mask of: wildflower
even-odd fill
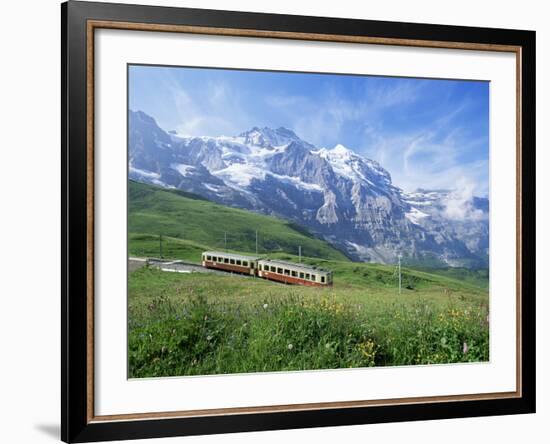
[[[266,303],[264,303],[263,306],[264,309],[267,309],[268,308],[268,304]]]
[[[287,346],[288,350],[292,350],[293,348],[293,344],[291,343],[290,342]]]
[[[204,321],[207,321],[208,320],[208,316],[206,314],[204,317]]]
[[[469,348],[467,343],[465,341],[463,344],[463,354],[469,353],[468,352]]]
[[[210,335],[209,335],[206,337],[207,341],[211,341],[213,337]]]

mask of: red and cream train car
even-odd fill
[[[327,270],[312,266],[284,261],[265,259],[261,259],[257,261],[257,276],[267,279],[282,282],[288,284],[293,284],[309,286],[330,286],[333,282],[332,272]]]
[[[293,284],[309,286],[330,286],[333,282],[333,276],[331,271],[313,266],[277,260],[263,259],[257,257],[238,254],[212,251],[207,251],[202,253],[202,266],[211,269],[215,269],[261,277],[262,278],[287,284]]]
[[[233,272],[251,275],[257,275],[257,262],[259,258],[255,257],[237,254],[212,251],[202,252],[202,266],[206,268],[218,269]]]

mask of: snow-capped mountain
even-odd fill
[[[379,262],[393,262],[399,253],[410,260],[437,262],[456,265],[486,266],[488,251],[488,200],[448,191],[419,191],[407,193],[393,185],[390,174],[378,163],[360,156],[342,145],[329,149],[316,147],[300,138],[290,129],[254,128],[235,137],[188,137],[162,130],[152,118],[141,111],[129,113],[129,173],[131,179],[195,193],[219,203],[282,217],[305,226],[318,236],[325,239],[354,259]]]

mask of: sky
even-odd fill
[[[393,183],[407,191],[418,189],[466,189],[478,196],[488,196],[489,166],[489,82],[349,75],[255,71],[131,65],[129,69],[129,109],[140,110],[155,118],[161,128],[192,136],[235,136],[254,127],[289,128],[304,140],[320,148],[331,148],[340,143],[361,155],[377,161],[391,174]]]

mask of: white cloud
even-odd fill
[[[222,81],[212,81],[206,84],[199,94],[190,94],[187,90],[186,85],[180,83],[175,75],[168,73],[165,77],[165,87],[169,92],[168,96],[173,102],[173,107],[177,114],[177,123],[174,128],[164,128],[168,129],[176,129],[179,134],[195,136],[209,135],[213,136],[222,135],[233,135],[241,131],[247,120],[247,110],[241,105],[242,101],[238,92],[231,89]]]
[[[293,129],[304,139],[318,146],[331,146],[342,141],[342,133],[345,129],[346,124],[353,122],[357,127],[372,131],[373,127],[382,112],[387,109],[417,100],[424,86],[418,82],[400,82],[394,85],[366,89],[359,92],[362,96],[360,101],[355,97],[348,99],[344,97],[328,83],[324,89],[323,95],[314,99],[304,96],[291,96],[284,94],[271,94],[264,99],[267,106],[275,108],[293,122]]]
[[[457,125],[454,120],[462,113],[467,111],[470,103],[466,100],[457,104],[453,111],[433,121],[429,126],[409,132],[386,134],[376,128],[369,128],[365,131],[366,147],[363,154],[376,160],[391,172],[393,183],[408,191],[413,191],[418,188],[455,190],[464,180],[472,186],[476,195],[486,195],[488,191],[488,160],[475,156],[467,156],[470,152],[487,149],[487,137],[472,138],[467,128]],[[476,160],[467,160],[470,157]]]
[[[319,147],[330,147],[342,142],[359,153],[377,161],[391,173],[394,184],[408,191],[418,188],[443,189],[456,189],[463,181],[467,182],[477,195],[488,194],[488,160],[476,160],[480,156],[468,156],[464,153],[488,149],[486,137],[473,139],[468,129],[457,124],[473,103],[468,98],[441,108],[447,111],[422,128],[401,127],[393,121],[389,124],[394,112],[417,102],[430,90],[426,89],[427,82],[402,80],[398,82],[368,83],[366,88],[352,97],[344,95],[329,83],[312,97],[306,94],[296,95],[275,92],[257,98],[283,122],[292,122],[287,125],[305,140]],[[247,106],[250,97],[221,80],[207,82],[199,91],[192,90],[176,75],[167,75],[163,80],[171,103],[165,107],[175,111],[177,123],[166,130],[176,129],[180,134],[197,136],[204,135],[235,135],[251,127],[264,125],[279,126],[279,122],[261,122]],[[350,128],[355,133],[354,138],[362,141],[353,146],[346,141]],[[450,202],[449,211],[460,215],[459,211]]]
[[[473,202],[475,184],[467,179],[466,177],[462,177],[457,181],[455,189],[452,193],[450,193],[444,203],[444,214],[447,218],[455,220],[466,220],[473,221],[480,220],[486,217],[483,211],[474,207]]]

